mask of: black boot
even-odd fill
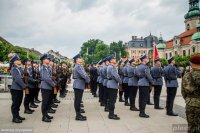
[[[18,119],[23,120],[21,121],[25,120],[25,118],[20,116],[18,116]]]
[[[48,113],[50,113],[54,114],[56,111],[51,108],[48,110]]]
[[[43,116],[42,121],[47,122],[51,122],[51,118],[50,120],[47,116]]]
[[[12,122],[17,123],[23,123],[21,122],[23,121],[18,118],[13,118]]]
[[[59,103],[61,102],[57,99],[54,99],[54,103]]]
[[[144,111],[140,111],[140,112],[139,116],[143,118],[149,118],[149,115],[145,114],[145,112]]]
[[[125,106],[130,106],[129,102],[128,101],[127,99],[125,102]]]
[[[83,116],[79,113],[78,114],[77,112],[76,117],[75,119],[79,121],[86,121],[87,119],[87,118]]]
[[[27,109],[25,109],[24,113],[27,114],[32,114],[32,111],[31,111]]]
[[[80,113],[85,113],[84,109],[80,109]]]
[[[51,104],[52,109],[53,108],[57,108],[58,106],[59,105],[52,103],[54,104]]]
[[[131,109],[129,110],[134,111],[139,111],[139,109],[134,106],[133,106],[129,108]]]
[[[125,102],[121,96],[119,99],[119,102]]]
[[[105,107],[104,110],[105,112],[109,112],[109,108],[107,107]]]
[[[32,108],[37,108],[39,106],[35,104],[33,102],[30,106]]]
[[[37,99],[36,98],[35,103],[41,103],[41,101]]]
[[[161,110],[165,109],[159,106],[156,107],[155,105],[154,109]]]
[[[120,120],[120,116],[119,118],[118,116],[114,114],[114,111],[110,111],[108,117],[110,119],[116,120]]]
[[[49,119],[53,119],[53,116],[49,116],[48,114],[45,116]]]
[[[171,116],[178,116],[178,114],[177,114],[172,111],[166,113],[168,114],[166,115]]]

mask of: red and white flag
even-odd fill
[[[156,43],[154,41],[154,47],[153,58],[154,60],[159,58],[159,54],[158,50],[156,46]]]

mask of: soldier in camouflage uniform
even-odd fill
[[[192,71],[185,74],[182,81],[182,95],[185,100],[186,104],[186,113],[188,124],[188,133],[200,133],[200,96],[200,54],[195,54],[197,55],[193,55],[190,59],[192,70]]]

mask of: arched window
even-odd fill
[[[172,53],[170,51],[170,57],[172,57]]]
[[[186,56],[186,52],[187,51],[183,50],[183,56]]]
[[[196,48],[194,46],[192,49],[193,53],[195,53],[196,52]]]
[[[166,52],[166,59],[168,59],[168,54]]]

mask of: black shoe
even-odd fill
[[[39,105],[31,104],[30,107],[33,108],[37,108],[38,106]]]
[[[80,113],[84,113],[86,112],[82,109],[81,108]]]
[[[29,110],[25,110],[24,113],[27,114],[32,114],[32,111]]]
[[[65,98],[67,96],[63,94],[61,96],[60,94],[60,98]]]
[[[37,99],[36,98],[35,103],[41,103],[41,101]]]
[[[153,103],[149,102],[148,101],[147,105],[155,105]]]
[[[79,121],[86,121],[88,119],[80,115],[77,115],[75,119]]]
[[[131,105],[127,102],[125,102],[125,106],[129,106]]]
[[[86,119],[87,119],[87,117],[82,115],[81,113],[80,116]]]
[[[98,97],[97,94],[92,95],[95,97]]]
[[[126,102],[122,99],[119,99],[119,102]]]
[[[173,112],[167,112],[167,115],[170,116],[177,116],[179,115]]]
[[[56,104],[52,104],[51,107],[53,108],[57,108],[59,106]]]
[[[34,112],[36,110],[29,109],[29,111]]]
[[[48,113],[50,113],[54,114],[56,111],[52,109],[50,109],[49,108]]]
[[[105,112],[109,112],[109,108],[105,108],[104,110]]]
[[[53,119],[53,116],[46,115],[48,116],[45,116],[49,119]]]
[[[18,116],[18,119],[23,120],[25,120],[25,118],[20,116]]]
[[[12,122],[17,123],[23,123],[21,122],[23,121],[18,118],[13,118]]]
[[[105,104],[104,103],[100,103],[100,106],[105,106]]]
[[[154,109],[161,110],[165,109],[164,108],[160,107],[154,107]]]
[[[135,107],[131,107],[130,110],[133,111],[138,111],[140,110]]]
[[[140,113],[139,116],[143,118],[149,118],[149,115],[148,115],[144,113]]]
[[[121,118],[116,115],[108,115],[108,118],[110,119],[117,120],[121,120],[119,119]]]
[[[54,103],[60,103],[60,101],[56,99],[54,99]]]
[[[80,107],[84,107],[84,105],[82,104],[80,104]]]
[[[50,119],[45,116],[45,117],[42,118],[42,121],[47,122],[51,122],[51,119]]]

